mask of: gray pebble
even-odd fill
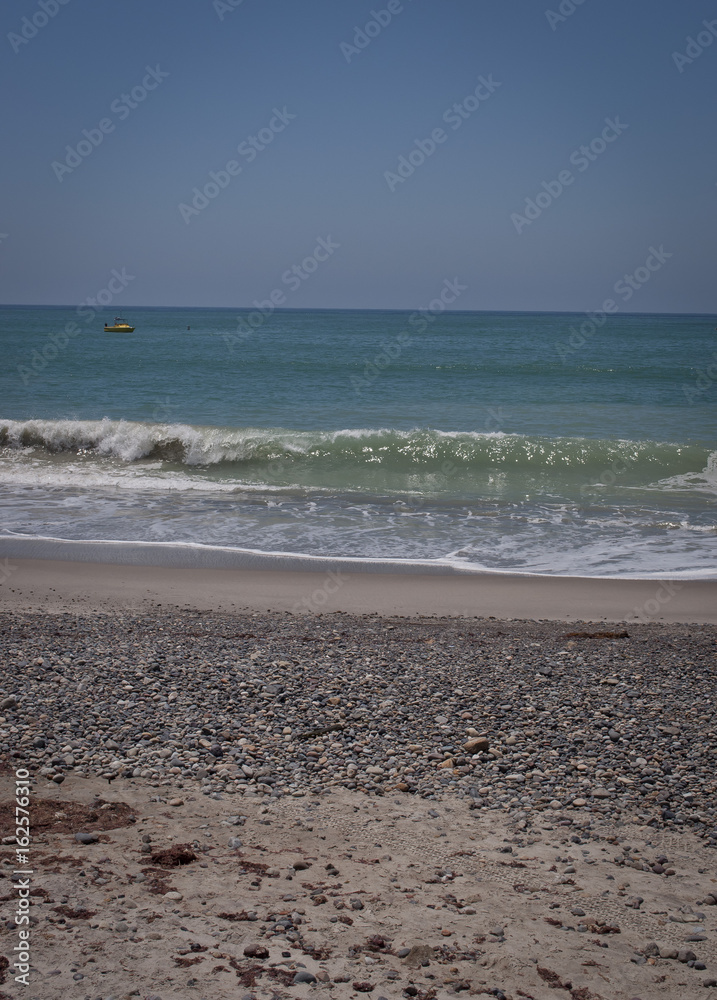
[[[614,819],[635,814],[653,826],[694,827],[706,847],[717,848],[713,803],[717,798],[717,777],[710,764],[713,682],[709,667],[717,631],[714,625],[635,625],[609,627],[575,623],[573,639],[563,623],[422,618],[387,621],[377,615],[295,616],[280,613],[208,615],[158,609],[152,612],[92,616],[92,630],[69,628],[57,636],[41,614],[0,615],[0,659],[25,675],[44,726],[20,720],[16,725],[30,769],[60,785],[59,763],[84,775],[114,777],[129,774],[158,783],[180,776],[186,787],[196,779],[207,796],[253,795],[277,798],[321,792],[331,783],[372,793],[395,792],[437,803],[451,796],[468,798],[487,815],[496,808],[527,823],[540,812],[562,811],[569,826],[591,812]],[[650,856],[629,862],[631,867],[667,875],[663,859]],[[680,649],[681,673],[676,679],[670,649]],[[591,762],[587,771],[572,765],[576,757]],[[366,740],[369,754],[356,753],[356,743]]]
[[[97,835],[92,833],[79,832],[74,835],[77,842],[81,844],[87,845],[96,843],[100,840]]]

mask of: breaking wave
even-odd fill
[[[275,462],[304,463],[331,468],[381,466],[387,471],[405,472],[426,471],[442,473],[488,469],[577,471],[584,475],[622,474],[626,469],[664,481],[669,476],[676,487],[681,477],[705,474],[712,481],[716,455],[704,445],[528,435],[463,431],[448,432],[432,429],[345,429],[330,431],[300,431],[277,428],[238,428],[105,420],[96,421],[74,420],[0,420],[0,447],[52,454],[64,453],[117,459],[124,463],[159,461],[184,466],[259,465]]]

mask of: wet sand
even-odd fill
[[[291,570],[222,569],[108,564],[68,560],[8,558],[4,562],[0,607],[8,610],[29,608],[62,609],[139,609],[158,604],[223,612],[246,610],[309,612],[388,613],[398,615],[432,615],[575,621],[717,623],[717,581],[621,580],[488,574],[420,574],[353,572],[339,568],[318,572]]]

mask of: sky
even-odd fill
[[[304,0],[5,0],[0,11],[2,176],[0,215],[0,303],[78,305],[124,274],[123,311],[131,305],[249,307],[281,289],[288,307],[416,309],[436,297],[450,280],[461,289],[451,307],[472,310],[592,310],[614,296],[616,282],[632,281],[631,311],[717,313],[717,132],[714,127],[717,83],[717,2],[707,0]]]

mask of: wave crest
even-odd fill
[[[625,469],[659,472],[659,478],[699,472],[715,460],[706,447],[673,443],[538,436],[467,431],[449,432],[432,429],[355,429],[300,431],[277,428],[234,428],[103,420],[94,421],[76,420],[0,420],[0,446],[10,449],[30,449],[53,453],[63,452],[112,458],[128,463],[150,460],[190,466],[264,464],[276,462],[385,467],[397,471],[435,471],[449,475],[455,471],[487,468],[575,470],[586,474]]]

